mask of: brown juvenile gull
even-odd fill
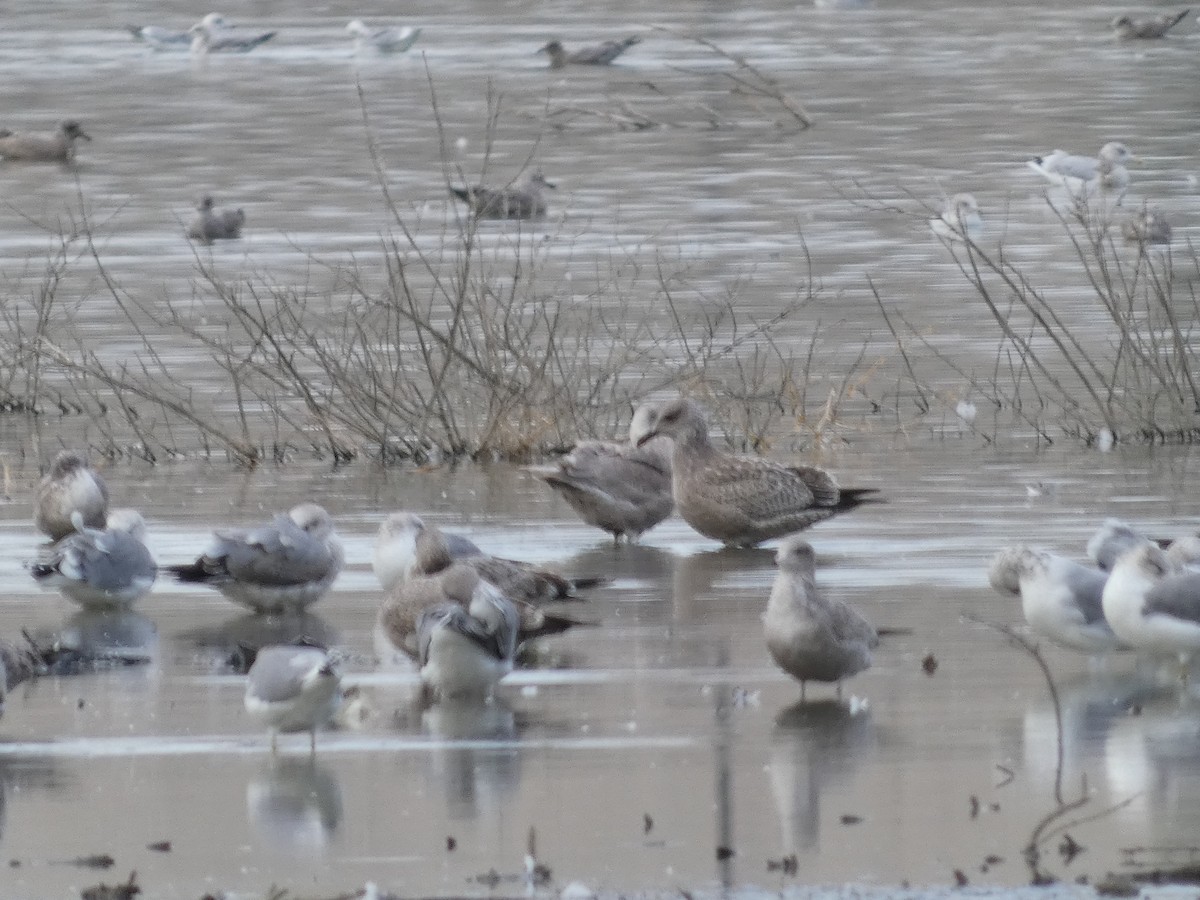
[[[1138,19],[1126,14],[1115,17],[1110,24],[1116,38],[1121,40],[1142,39],[1157,39],[1165,37],[1168,31],[1185,18],[1191,10],[1189,8],[1177,13],[1165,13],[1153,18]]]
[[[187,226],[187,237],[205,244],[211,244],[215,240],[240,238],[246,217],[243,209],[214,209],[214,199],[209,195],[201,195],[196,202],[197,214]]]
[[[480,218],[497,219],[528,219],[544,217],[547,209],[544,193],[545,188],[555,189],[556,185],[547,181],[539,170],[507,187],[499,188],[489,188],[478,184],[461,188],[451,186],[450,191],[458,199],[467,203],[473,213]]]
[[[376,574],[386,590],[406,578],[435,575],[456,562],[474,569],[483,578],[496,586],[511,599],[535,604],[572,599],[576,588],[594,586],[599,580],[592,578],[569,579],[531,564],[485,555],[474,544],[460,537],[451,538],[435,526],[426,523],[418,516],[405,512],[389,514],[379,529],[373,563]]]
[[[1129,648],[1119,640],[1105,618],[1101,600],[1108,573],[1045,551],[1024,546],[1003,549],[994,556],[989,568],[989,582],[998,593],[1020,597],[1025,620],[1035,632],[1064,647],[1091,654]]]
[[[84,456],[76,451],[63,450],[56,455],[48,471],[39,482],[34,501],[34,523],[39,530],[56,540],[76,531],[75,514],[79,514],[83,525],[92,528],[105,528],[108,507],[108,492],[105,483],[98,473],[89,466]]]
[[[815,579],[815,554],[811,546],[798,535],[785,539],[778,548],[776,561],[779,571],[772,588],[763,621],[767,647],[777,665],[800,682],[803,701],[806,681],[836,682],[839,697],[842,680],[866,669],[871,665],[871,650],[878,645],[877,631],[861,615],[843,601],[827,597],[818,589]]]
[[[10,160],[53,162],[69,162],[75,159],[75,140],[82,139],[90,141],[90,136],[84,132],[80,123],[73,120],[63,120],[54,132],[13,132],[7,129],[0,129],[0,157]]]
[[[208,551],[193,563],[166,567],[181,581],[211,585],[231,600],[249,607],[259,613],[298,612],[319,599],[326,593],[343,566],[344,554],[329,513],[319,505],[302,502],[287,513],[277,515],[270,524],[249,530],[233,529],[218,530]]]
[[[86,608],[109,609],[126,609],[151,590],[157,572],[155,561],[145,543],[146,528],[142,515],[131,509],[118,509],[108,514],[106,527],[102,530],[87,527],[77,513],[78,530],[66,536],[55,545],[48,557],[31,565],[31,574],[38,582],[58,589],[68,598]]]
[[[415,660],[419,660],[421,652],[417,628],[423,612],[450,603],[469,611],[477,592],[504,595],[495,586],[483,580],[475,570],[461,561],[443,569],[434,575],[415,575],[393,585],[388,591],[380,608],[377,623],[381,634],[392,648]],[[517,641],[523,641],[561,632],[577,624],[574,620],[550,614],[530,603],[516,600],[513,604],[518,618]]]
[[[491,698],[495,684],[512,670],[519,637],[519,614],[514,604],[497,589],[485,581],[476,579],[467,607],[453,599],[424,608],[417,619],[418,664],[423,688],[429,698]]]
[[[551,69],[558,69],[570,65],[609,65],[628,49],[641,41],[639,36],[634,35],[619,41],[610,40],[597,45],[584,47],[568,52],[560,41],[553,39],[536,52],[548,54]]]
[[[581,441],[567,454],[551,464],[526,467],[528,471],[546,483],[570,505],[585,523],[609,532],[618,544],[623,537],[631,543],[670,515],[674,507],[671,484],[672,443],[668,437],[654,438],[640,447],[633,443],[634,430],[642,427],[635,416],[630,427],[629,442]]]
[[[644,405],[635,416],[634,443],[642,447],[654,436],[663,435],[674,438],[672,486],[677,511],[699,533],[731,546],[748,547],[801,530],[870,500],[876,489],[840,488],[830,474],[816,467],[783,465],[760,457],[738,456],[722,453],[710,444],[705,411],[696,403],[683,397]]]
[[[278,733],[307,731],[310,735],[310,752],[315,753],[315,731],[330,721],[341,702],[340,675],[330,654],[323,648],[308,646],[274,645],[260,649],[247,675],[244,705],[250,715],[269,729],[272,753],[276,753]]]

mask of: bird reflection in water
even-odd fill
[[[878,735],[868,709],[832,700],[800,702],[784,709],[776,717],[776,724],[771,734],[768,768],[771,787],[780,820],[782,849],[785,855],[820,846],[821,799],[824,792],[837,790],[849,775],[861,755],[878,744]]]
[[[323,851],[329,844],[342,819],[342,799],[340,789],[332,771],[309,756],[281,757],[274,758],[270,765],[250,780],[246,790],[247,818],[253,830],[263,845],[275,851],[296,856],[302,856]]]
[[[280,644],[308,644],[316,646],[331,647],[338,643],[338,635],[335,629],[319,616],[310,613],[273,615],[247,614],[235,617],[215,627],[199,627],[180,634],[179,639],[190,643],[206,654],[211,653],[222,668],[228,668],[244,674],[258,650],[265,646]]]
[[[492,702],[465,700],[445,701],[424,711],[421,717],[421,730],[432,739],[430,759],[433,777],[445,786],[448,817],[452,820],[473,820],[485,815],[500,816],[520,780],[520,752],[517,744],[518,728],[515,714],[497,698]]]
[[[137,664],[151,661],[157,652],[158,634],[156,625],[149,617],[132,610],[111,610],[91,609],[77,612],[67,618],[58,632],[57,641],[59,646],[74,651],[80,660],[92,663]]]

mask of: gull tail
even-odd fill
[[[870,488],[841,488],[838,501],[833,508],[836,513],[851,510],[861,505],[871,503],[886,503],[887,499],[877,496],[880,489]]]

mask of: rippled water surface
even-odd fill
[[[0,880],[7,896],[45,897],[135,869],[149,896],[194,898],[208,891],[285,885],[301,895],[331,895],[371,880],[406,894],[518,893],[530,829],[554,880],[614,890],[776,888],[797,883],[950,883],[957,868],[974,882],[1017,885],[1029,878],[1019,850],[1052,803],[1058,730],[1039,669],[980,620],[1017,624],[1020,610],[986,588],[985,561],[998,546],[1028,539],[1076,556],[1101,518],[1120,514],[1165,535],[1183,531],[1200,515],[1190,449],[991,450],[965,431],[935,442],[857,431],[820,459],[846,484],[880,487],[889,501],[814,528],[822,582],[880,625],[901,628],[836,703],[831,689],[811,688],[808,703],[767,658],[758,621],[773,575],[770,551],[722,552],[674,518],[630,548],[583,527],[538,483],[508,466],[383,470],[364,460],[338,470],[303,462],[245,472],[222,463],[113,464],[104,470],[116,502],[143,510],[159,561],[184,562],[201,550],[213,525],[253,523],[306,497],[327,505],[347,546],[348,568],[303,628],[348,651],[347,682],[360,684],[372,713],[359,727],[321,734],[315,760],[299,737],[276,759],[241,709],[242,681],[220,665],[237,640],[262,640],[274,624],[245,616],[218,596],[162,581],[132,616],[99,621],[34,588],[22,565],[39,547],[27,513],[38,462],[61,439],[99,440],[89,424],[13,421],[0,433],[9,502],[0,507],[0,633],[57,631],[146,651],[148,665],[24,685],[9,697],[0,733]],[[593,278],[614,259],[678,258],[695,284],[736,292],[739,306],[768,315],[812,273],[824,290],[779,339],[803,347],[819,323],[857,356],[864,341],[890,343],[866,279],[910,319],[937,328],[936,342],[990,365],[994,349],[951,254],[927,233],[925,208],[962,189],[979,197],[991,241],[1033,271],[1079,328],[1091,327],[1064,236],[1024,158],[1057,147],[1090,153],[1121,138],[1142,157],[1128,205],[1150,199],[1175,223],[1178,247],[1195,234],[1198,98],[1195,20],[1165,42],[1119,46],[1106,33],[1116,5],[900,2],[844,13],[764,0],[753,4],[418,3],[399,8],[257,1],[224,12],[248,26],[279,29],[278,38],[248,56],[197,61],[132,43],[124,22],[186,26],[205,11],[180,4],[8,3],[0,47],[7,127],[45,127],[70,114],[93,134],[75,169],[0,164],[0,267],[13,295],[35,292],[57,233],[88,211],[105,269],[132,297],[192,298],[198,253],[180,234],[199,189],[247,209],[246,238],[210,251],[221,273],[335,291],[350,260],[377,277],[389,220],[367,146],[374,139],[396,207],[432,246],[448,213],[442,157],[474,179],[483,165],[489,90],[502,97],[489,178],[506,181],[530,159],[560,184],[543,227],[563,275]],[[493,708],[414,710],[412,675],[376,666],[371,632],[380,593],[368,564],[379,518],[395,508],[413,509],[499,553],[612,579],[570,612],[593,623],[536,647],[536,666],[513,674]],[[1200,806],[1200,719],[1195,700],[1136,674],[1125,658],[1096,673],[1077,655],[1046,649],[1061,696],[1066,795],[1095,794],[1080,816],[1120,807],[1069,832],[1087,851],[1065,867],[1049,843],[1050,868],[1064,875],[1194,861]],[[800,133],[733,97],[708,51],[654,25],[705,35],[779,80],[817,123]],[[104,357],[119,358],[137,348],[92,264],[70,266],[62,284]],[[572,44],[636,32],[645,39],[610,70],[549,72],[533,50],[555,35]],[[352,15],[378,21],[400,15],[426,32],[408,57],[354,60],[342,29]],[[585,115],[556,130],[539,122],[566,107],[601,112],[622,101],[669,126],[631,134]],[[104,876],[64,863],[97,852],[118,862]],[[724,127],[700,126],[701,103],[713,106]],[[502,246],[511,232],[490,225],[483,237]],[[767,869],[795,853],[795,876]],[[1025,487],[1041,481],[1054,490],[1031,499]],[[443,137],[430,111],[436,92]]]

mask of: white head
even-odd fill
[[[139,541],[144,541],[146,534],[146,525],[142,516],[135,510],[127,508],[121,508],[110,511],[107,516],[106,525],[109,530],[127,533]]]
[[[406,512],[396,512],[388,515],[381,524],[377,534],[372,563],[376,576],[385,589],[409,578],[417,564],[417,539],[425,528],[423,520],[417,515]]]
[[[1099,153],[1099,158],[1102,162],[1106,162],[1113,166],[1120,165],[1124,165],[1135,160],[1134,156],[1126,146],[1120,142],[1109,142],[1102,147]]]
[[[345,30],[349,33],[358,36],[366,36],[370,34],[370,30],[361,19],[353,19],[345,26]]]
[[[776,566],[786,572],[811,576],[815,574],[816,564],[815,552],[812,546],[799,535],[792,535],[783,540],[776,552]]]
[[[331,516],[323,507],[313,503],[302,503],[292,508],[288,514],[293,523],[312,536],[319,539],[325,538],[332,534],[334,526]]]

